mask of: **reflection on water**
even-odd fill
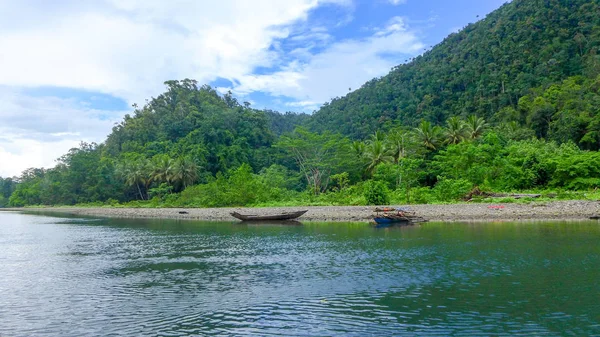
[[[396,335],[503,335],[600,335],[600,228],[597,222],[453,224],[429,223],[418,226],[375,229],[365,223],[305,223],[300,225],[185,222],[181,221],[71,219],[0,212],[0,336],[48,335],[65,336],[100,335],[316,335],[373,336]]]

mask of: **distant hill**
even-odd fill
[[[297,126],[301,126],[306,124],[311,117],[310,115],[303,113],[295,113],[291,112],[281,113],[271,110],[263,110],[264,113],[269,123],[270,130],[272,131],[275,136],[280,136],[283,134],[292,132]]]
[[[315,112],[308,124],[313,131],[337,130],[354,138],[363,138],[378,129],[387,129],[395,125],[415,126],[421,120],[428,120],[435,124],[443,124],[448,117],[457,115],[463,117],[474,114],[493,122],[518,122],[534,129],[535,111],[519,105],[519,100],[528,94],[533,98],[553,84],[558,84],[570,77],[581,76],[579,82],[595,78],[600,72],[600,59],[598,55],[600,43],[600,6],[597,0],[515,0],[504,5],[477,23],[470,24],[459,32],[451,34],[442,42],[423,55],[406,64],[395,67],[388,75],[368,81],[359,89],[341,98],[334,99]],[[558,110],[546,115],[548,121],[535,130],[538,136],[545,136]]]

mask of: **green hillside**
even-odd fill
[[[530,106],[520,106],[519,101],[523,96],[537,93],[572,76],[594,78],[600,71],[600,59],[598,55],[600,43],[600,6],[597,0],[515,0],[504,5],[477,23],[468,25],[458,33],[451,34],[444,41],[410,63],[395,67],[388,75],[368,82],[359,89],[342,98],[336,98],[316,112],[310,122],[311,128],[316,131],[336,129],[354,138],[363,138],[376,130],[402,124],[416,126],[422,119],[437,124],[443,124],[448,117],[476,115],[493,122],[508,122],[513,121],[530,126],[541,136],[546,136],[547,125],[536,125],[536,111]],[[561,117],[552,114],[550,121]],[[573,140],[580,141],[580,134]]]
[[[600,7],[598,1],[568,0],[513,0],[482,20],[450,36],[430,51],[381,78],[371,80],[356,91],[328,103],[312,115],[252,109],[248,103],[239,103],[231,94],[219,95],[211,86],[199,86],[194,80],[166,81],[166,91],[124,117],[102,144],[82,144],[57,160],[57,166],[51,169],[30,168],[17,177],[0,179],[0,206],[55,205],[60,204],[125,205],[141,207],[200,207],[319,204],[349,205],[451,202],[491,192],[534,191],[564,198],[597,198],[600,185],[600,55]]]

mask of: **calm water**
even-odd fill
[[[229,223],[127,220],[68,219],[0,212],[0,336],[44,336],[142,335],[149,336],[227,335],[306,335],[385,336],[389,335],[460,336],[514,335],[571,336],[600,335],[600,226],[598,222],[552,223],[425,224],[418,227],[377,230],[365,224],[305,224],[301,226],[252,226]]]

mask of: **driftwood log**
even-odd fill
[[[493,197],[511,197],[516,199],[525,198],[537,198],[541,197],[541,194],[515,194],[497,193],[492,193],[488,196]]]
[[[537,198],[541,197],[541,194],[526,194],[494,193],[486,192],[482,191],[477,187],[476,187],[465,196],[464,200],[470,200],[474,197],[490,197],[499,198],[508,197],[516,199],[527,198]],[[557,197],[553,194],[549,194],[548,197]]]

